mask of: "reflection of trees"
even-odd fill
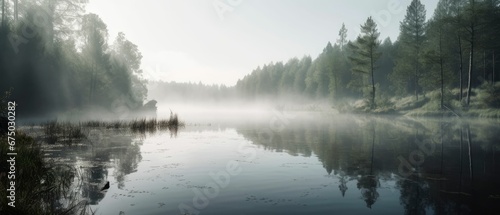
[[[336,175],[339,182],[339,191],[344,196],[348,189],[347,182],[357,178],[357,187],[361,192],[361,196],[369,208],[378,200],[379,181],[395,181],[400,197],[400,202],[407,214],[425,214],[426,210],[433,209],[436,214],[457,214],[462,210],[481,211],[485,208],[500,208],[495,196],[500,194],[500,170],[496,168],[500,159],[495,159],[495,151],[500,151],[498,126],[481,122],[476,124],[448,122],[436,120],[416,121],[407,119],[349,117],[334,119],[324,118],[311,121],[304,120],[292,122],[281,132],[272,132],[266,142],[259,139],[258,131],[267,128],[257,124],[254,128],[243,127],[236,130],[246,138],[268,150],[284,151],[294,156],[305,156],[316,155],[322,163],[327,173]],[[424,162],[419,166],[415,166],[415,173],[408,178],[392,177],[393,173],[398,175],[399,155],[407,160],[412,152],[419,149],[418,144],[430,140],[435,147],[434,152],[425,156]],[[460,136],[460,129],[465,133]]]
[[[104,198],[104,193],[100,192],[100,187],[106,180],[108,173],[107,168],[102,165],[98,165],[85,169],[83,175],[82,173],[84,183],[82,187],[82,197],[90,200],[88,204],[95,205]]]
[[[379,196],[379,193],[377,192],[377,188],[379,185],[378,181],[376,176],[370,175],[363,175],[365,176],[361,176],[358,180],[357,187],[361,192],[362,198],[366,203],[367,208],[371,208],[372,206],[376,201]]]
[[[124,182],[125,176],[129,174],[137,171],[138,164],[142,158],[140,151],[139,144],[135,143],[131,143],[130,147],[121,148],[114,153],[115,166],[115,170],[114,174],[118,183],[118,188],[121,189],[124,187]]]
[[[366,206],[370,209],[380,195],[377,191],[377,187],[379,187],[379,183],[376,175],[373,174],[374,157],[375,143],[375,125],[372,124],[371,129],[372,130],[371,135],[372,142],[371,146],[369,163],[362,164],[365,168],[369,165],[369,171],[362,171],[365,173],[358,179],[357,188],[361,190],[362,199],[366,202]]]
[[[117,131],[107,130],[90,150],[89,150],[80,154],[80,163],[87,163],[88,165],[82,167],[82,181],[84,182],[82,188],[82,197],[89,200],[89,204],[95,205],[104,198],[105,194],[99,190],[108,180],[109,175],[108,170],[109,167],[114,167],[114,175],[118,184],[118,188],[123,188],[124,184],[125,176],[136,171],[138,164],[142,158],[140,154],[140,146],[141,142],[133,141],[131,134],[124,134]]]
[[[347,183],[349,181],[348,176],[346,176],[344,171],[340,171],[339,176],[338,175],[339,179],[340,186],[339,184],[339,189],[342,194],[343,198],[344,197],[347,190],[348,190]]]
[[[421,179],[420,176],[414,174],[407,178],[403,178],[397,182],[397,185],[400,190],[400,203],[404,206],[405,210],[405,214],[426,214],[425,210],[428,204],[429,204],[428,199],[429,187],[426,182]]]

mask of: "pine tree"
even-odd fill
[[[347,30],[344,23],[343,23],[341,28],[339,32],[339,39],[337,40],[337,44],[338,44],[341,50],[343,50],[345,45],[347,44]]]
[[[376,61],[380,58],[381,54],[377,51],[380,44],[378,38],[380,34],[377,29],[377,25],[370,16],[365,23],[365,24],[361,26],[361,31],[362,35],[358,36],[356,41],[350,45],[353,50],[353,55],[349,58],[353,63],[354,66],[352,70],[354,72],[364,74],[369,76],[371,82],[370,103],[370,107],[373,109],[375,106],[375,84],[374,75],[375,65]]]
[[[426,17],[426,13],[425,6],[421,4],[420,0],[413,0],[407,9],[407,13],[404,20],[401,22],[400,27],[401,32],[400,33],[399,39],[401,43],[400,48],[400,59],[396,62],[399,67],[404,66],[399,64],[410,64],[413,69],[413,86],[414,94],[417,101],[418,99],[418,94],[420,90],[420,85],[419,81],[421,74],[421,67],[422,47],[425,41]],[[401,68],[397,72],[404,72]]]

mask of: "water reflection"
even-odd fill
[[[46,149],[45,157],[58,159],[67,164],[74,165],[78,170],[79,176],[77,179],[81,193],[81,199],[85,199],[91,205],[97,205],[105,196],[106,192],[101,192],[101,188],[109,180],[108,177],[113,177],[117,183],[110,185],[122,190],[127,175],[136,172],[142,157],[140,150],[144,138],[140,137],[146,134],[137,134],[131,133],[126,129],[96,129],[85,131],[91,144],[81,144],[76,146],[60,145],[56,145]],[[114,171],[109,172],[110,168]]]
[[[212,201],[203,214],[233,214],[246,208],[244,212],[282,214],[330,214],[341,211],[345,214],[371,213],[376,214],[445,214],[468,214],[500,210],[500,172],[496,155],[500,148],[499,123],[475,121],[414,120],[405,118],[330,116],[320,115],[316,117],[297,117],[278,130],[269,130],[270,125],[264,120],[244,121],[240,123],[187,125],[177,137],[177,130],[170,130],[168,134],[160,132],[132,132],[122,129],[88,130],[91,143],[71,146],[51,146],[50,150],[46,150],[48,157],[66,158],[63,162],[79,167],[82,185],[81,197],[94,206],[104,201],[105,205],[125,203],[117,208],[98,207],[104,213],[119,213],[178,214],[178,203],[192,204],[194,188],[204,189],[211,179],[207,172],[224,170],[227,162],[233,160],[244,161],[236,151],[243,141],[258,149],[255,162],[240,162],[244,172],[231,178],[231,184],[220,190],[219,196]],[[108,193],[99,190],[108,181],[112,182]],[[138,195],[124,200],[120,195]],[[308,158],[306,163],[300,158]],[[329,191],[331,184],[334,192]]]
[[[399,192],[388,195],[399,195],[400,204],[404,207],[405,214],[468,214],[492,209],[499,210],[500,173],[495,155],[500,148],[498,123],[475,121],[448,121],[432,120],[422,121],[407,119],[360,117],[352,118],[334,117],[327,119],[323,118],[305,119],[298,119],[279,132],[273,132],[264,138],[259,133],[267,124],[255,124],[249,127],[240,127],[237,131],[247,139],[267,150],[279,152],[284,151],[293,156],[317,156],[328,174],[332,174],[339,178],[339,190],[344,197],[348,191],[347,182],[355,179],[359,197],[364,200],[366,207],[372,208],[382,196],[378,191],[381,181],[394,182]]]

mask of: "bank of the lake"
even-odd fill
[[[342,113],[383,115],[400,115],[415,117],[449,117],[472,118],[500,118],[500,84],[493,86],[484,86],[472,91],[469,105],[466,104],[466,95],[460,101],[460,91],[457,89],[445,92],[443,100],[443,105],[441,108],[441,93],[438,91],[433,91],[426,94],[419,95],[418,101],[415,96],[399,97],[393,97],[389,98],[383,97],[379,98],[375,108],[371,108],[367,100],[359,100],[341,103],[332,107]]]

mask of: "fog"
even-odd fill
[[[495,159],[499,146],[500,90],[499,74],[500,37],[500,0],[359,0],[355,1],[225,0],[143,0],[0,0],[0,146],[0,168],[0,214],[278,214],[484,214],[499,211],[500,185],[499,159]]]
[[[253,113],[275,109],[279,111],[326,111],[345,113],[365,113],[436,116],[441,112],[445,115],[481,115],[496,116],[498,105],[498,23],[498,2],[480,1],[477,7],[466,1],[399,1],[367,2],[361,6],[355,3],[318,1],[305,3],[284,1],[268,2],[193,1],[143,2],[139,10],[132,2],[94,1],[26,1],[2,0],[1,43],[1,70],[0,91],[6,93],[1,101],[16,101],[19,118],[88,120],[93,119],[129,119],[168,115],[172,111],[189,120],[213,113]],[[125,14],[150,14],[128,19]],[[465,25],[470,17],[473,25]],[[490,108],[496,111],[486,113]]]

